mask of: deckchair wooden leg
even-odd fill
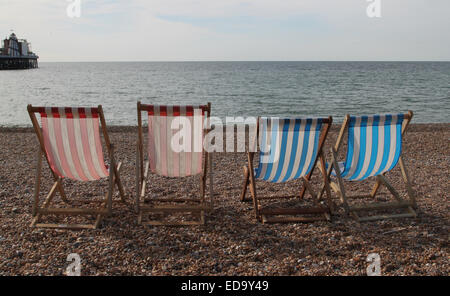
[[[112,211],[112,199],[114,188],[114,172],[113,167],[116,165],[112,162],[109,169],[109,177],[108,192],[107,205],[108,213],[110,214]]]
[[[381,182],[377,179],[375,184],[374,185],[370,194],[371,198],[375,198],[376,195],[381,184]]]
[[[70,204],[70,201],[69,201],[62,185],[62,179],[58,177],[55,174],[55,181],[59,180],[58,185],[58,190],[61,196],[61,198],[65,203]]]
[[[205,156],[204,158],[205,160],[203,174],[201,180],[201,197],[200,195],[201,201],[201,205],[204,205],[205,203],[206,187],[206,182],[208,171],[208,164],[209,160],[208,153],[204,152]],[[200,215],[200,221],[201,225],[204,225],[205,223],[205,211],[201,211],[199,215]]]
[[[247,188],[249,184],[249,170],[246,165],[243,167],[244,173],[244,180],[242,189],[240,198],[241,202],[242,202],[246,201],[246,196]]]
[[[326,190],[325,185],[324,183],[321,187],[321,188],[318,195],[318,199],[321,200],[323,195],[325,192]],[[332,170],[333,165],[330,165],[328,169],[326,171],[326,176],[329,184],[330,180],[331,182],[330,178]]]
[[[350,117],[351,116],[347,114],[345,117],[339,133],[338,136],[337,140],[335,144],[334,149],[336,151],[336,155],[339,150],[343,142],[344,136],[349,123]],[[327,170],[327,177],[329,181],[332,173],[333,165],[331,164]],[[320,192],[318,196],[319,199],[321,199],[325,189],[325,185],[323,185]],[[336,160],[337,162],[337,158],[336,156]]]
[[[210,203],[212,209],[214,205],[214,198],[213,181],[213,173],[214,169],[213,157],[213,153],[208,153],[210,158],[210,162],[209,179],[209,187]]]
[[[121,163],[119,163],[114,169],[115,181],[115,185],[117,185],[119,191],[120,197],[123,203],[127,203],[125,197],[125,193],[121,180],[120,175],[120,171],[119,171]]]
[[[315,206],[319,206],[319,201],[317,198],[317,196],[309,182],[305,177],[302,178],[304,186],[310,194],[311,195]],[[322,214],[327,221],[331,221],[331,217],[329,213],[324,213]],[[328,203],[328,208],[330,211],[331,212],[329,204]]]
[[[97,215],[96,221],[94,225],[94,229],[97,229],[100,225],[100,224],[103,219],[103,215],[99,214],[100,215]],[[107,192],[103,201],[102,207],[103,209],[107,209],[108,198],[109,192]]]
[[[42,159],[42,153],[40,148],[39,147],[37,154],[37,159],[36,174],[35,183],[34,200],[32,210],[32,217],[36,216],[39,203],[39,197],[41,181],[41,177]]]
[[[340,171],[337,160],[337,153],[333,147],[331,149],[333,166],[334,166],[337,179],[338,183],[339,190],[342,203],[346,212],[349,213],[349,207],[346,195],[345,190]]]
[[[384,186],[385,185],[391,193],[399,203],[403,203],[404,201],[400,196],[393,186],[391,185],[390,184],[383,175],[376,176]],[[414,210],[410,205],[408,208],[408,210],[409,212],[415,216],[416,216],[416,212]],[[413,206],[413,203],[412,204]]]
[[[248,168],[249,173],[250,183],[250,191],[252,196],[253,204],[255,212],[255,217],[258,221],[260,219],[259,210],[259,203],[257,197],[256,191],[256,187],[253,169],[253,153],[249,151],[248,156],[248,164],[249,170]]]
[[[408,173],[402,157],[400,155],[399,162],[403,179],[405,183],[410,201],[411,201],[415,209],[417,207],[415,193],[412,187],[409,175]]]
[[[303,199],[304,197],[305,192],[306,194],[306,187],[304,186],[303,185],[299,195],[299,199]],[[307,176],[303,177],[305,180],[309,181],[311,178],[313,171],[314,167],[309,174]]]
[[[53,185],[51,189],[43,203],[42,208],[48,208],[55,194],[59,184],[59,180],[58,179]],[[34,227],[41,217],[42,215],[39,213],[38,212],[32,221],[32,222],[30,226],[33,227]],[[38,208],[35,210],[37,211],[40,209]]]
[[[128,203],[125,198],[125,194],[121,180],[120,175],[121,168],[122,166],[122,162],[119,162],[116,166],[114,172],[114,177],[115,175],[114,181],[114,185],[118,188],[121,201],[125,204],[129,204]]]
[[[391,184],[390,186],[390,184],[383,175],[378,175],[377,178],[380,182],[381,183],[388,189],[398,202],[403,202],[403,200],[400,196],[399,194]]]
[[[138,225],[142,225],[142,219],[143,213],[140,211],[138,215],[138,217],[137,221]]]
[[[99,214],[100,215],[97,215],[96,221],[94,225],[93,229],[97,229],[100,225],[101,222],[103,218],[103,216]]]
[[[200,221],[201,225],[205,225],[206,222],[205,217],[205,212],[203,211],[201,211],[200,216],[201,214],[200,219]]]
[[[305,178],[307,177],[303,177],[302,179],[304,188],[309,192],[312,198],[315,205],[318,205],[318,202],[316,194],[315,194],[313,189],[309,183],[309,181]]]
[[[140,211],[141,189],[141,182],[142,178],[140,175],[141,169],[142,163],[141,165],[140,157],[139,144],[137,145],[136,158],[136,163],[135,167],[136,171],[136,182],[135,209],[136,213],[139,213]]]
[[[49,208],[52,201],[58,189],[58,185],[61,185],[59,178],[53,185],[44,202],[41,208],[36,209],[37,213],[32,222],[30,226],[40,228],[50,228],[73,229],[96,229],[99,225],[103,218],[104,214],[97,214],[96,221],[93,225],[89,224],[62,224],[42,223],[38,223],[42,216],[46,214],[67,215],[77,215],[96,214],[99,210],[81,209],[55,209]],[[110,192],[109,190],[105,195],[105,199],[101,202],[103,203],[102,208],[107,211],[108,199]]]
[[[149,162],[147,161],[145,166],[144,177],[141,182],[139,190],[139,202],[144,202],[145,200],[145,196],[147,180],[149,166]]]
[[[333,213],[334,211],[334,207],[332,199],[330,186],[329,183],[329,179],[327,176],[327,172],[325,163],[325,159],[323,151],[321,151],[320,156],[320,168],[323,178],[323,186],[325,189],[327,196],[327,203],[330,209],[330,212]],[[318,199],[319,200],[321,200],[321,197],[319,192]]]

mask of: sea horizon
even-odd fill
[[[44,60],[39,63],[129,63],[141,62],[146,63],[184,63],[182,62],[191,63],[199,63],[206,62],[204,63],[225,62],[233,63],[244,62],[262,62],[260,63],[269,62],[315,62],[319,63],[324,62],[362,62],[375,63],[379,62],[383,63],[387,62],[400,63],[425,63],[429,62],[431,63],[435,62],[440,63],[449,63],[450,60],[115,60],[95,60],[91,61],[87,60],[73,61],[46,61]]]

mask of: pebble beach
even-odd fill
[[[206,225],[189,227],[155,227],[138,225],[133,205],[135,197],[136,127],[111,127],[109,133],[116,150],[116,160],[123,162],[121,177],[126,191],[128,204],[114,202],[112,215],[105,218],[99,229],[83,231],[39,229],[30,227],[35,178],[37,139],[31,128],[0,128],[0,275],[64,275],[68,265],[67,256],[72,253],[80,254],[82,275],[268,275],[366,275],[367,257],[370,253],[379,253],[381,260],[381,274],[386,275],[450,275],[450,201],[450,124],[411,124],[404,139],[403,154],[416,193],[418,217],[414,218],[358,223],[345,214],[337,197],[333,194],[333,201],[338,206],[331,222],[322,221],[306,224],[262,224],[255,219],[252,203],[239,201],[242,184],[243,170],[247,157],[245,153],[214,153],[214,209],[206,215]],[[171,195],[195,197],[199,192],[199,177],[190,177],[182,181],[150,175],[146,197]],[[67,195],[88,200],[101,198],[107,190],[107,181],[86,184],[63,180]],[[259,193],[297,195],[302,183],[298,180],[282,184],[257,183]],[[364,182],[346,183],[346,189],[357,194],[368,193],[374,180],[370,179]],[[402,195],[407,196],[398,167],[386,176]],[[48,167],[44,162],[41,201],[50,189],[52,181]],[[328,136],[325,152],[336,140],[338,129],[337,123]],[[277,201],[286,206],[311,202],[307,195],[305,200]],[[317,169],[311,181],[315,189],[319,189],[321,177]],[[377,201],[386,201],[390,197],[384,187],[377,197]],[[60,217],[46,217],[47,221],[65,221]],[[64,206],[60,199],[55,198],[56,205]],[[94,219],[81,217],[79,221]],[[341,160],[345,149],[341,149]]]

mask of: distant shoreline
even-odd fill
[[[450,63],[450,60],[419,60],[415,61],[409,60],[376,60],[372,61],[368,60],[322,60],[324,61],[314,60],[309,61],[307,60],[261,60],[263,61],[255,60],[247,60],[225,61],[217,60],[205,61],[201,60],[195,61],[196,60],[164,61],[141,61],[137,60],[135,61],[40,61],[40,63],[266,63],[303,63],[347,63],[351,62],[360,63]]]

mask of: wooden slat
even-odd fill
[[[411,202],[387,202],[383,203],[377,203],[369,204],[358,206],[352,206],[348,209],[351,211],[359,211],[372,210],[393,209],[402,208],[406,208],[412,205]]]
[[[90,209],[70,208],[40,208],[42,209],[38,209],[38,213],[42,215],[97,215],[99,214],[104,215],[108,213],[109,212],[105,209]]]
[[[369,194],[363,194],[361,195],[353,195],[347,196],[347,198],[352,199],[362,199],[371,198],[373,197]]]
[[[259,200],[263,200],[280,199],[287,199],[298,198],[298,195],[285,195],[283,196],[259,196],[258,198]]]
[[[157,221],[147,221],[139,223],[143,225],[160,226],[174,226],[172,227],[181,226],[187,226],[202,225],[204,224],[200,221],[185,221],[175,222]]]
[[[104,200],[92,200],[76,199],[72,199],[70,200],[71,204],[78,203],[90,204],[91,203],[103,203],[106,201]],[[121,200],[113,200],[113,202],[118,202]]]
[[[143,202],[156,202],[154,203],[163,202],[176,202],[174,203],[181,202],[196,202],[194,203],[202,202],[202,200],[200,199],[179,198],[170,198],[158,199],[154,198],[156,199],[147,199]]]
[[[40,223],[33,225],[38,228],[50,228],[69,229],[79,230],[84,229],[96,229],[95,225],[83,224],[54,224]]]
[[[287,215],[306,214],[320,214],[324,213],[329,212],[329,209],[325,207],[307,207],[303,208],[263,208],[259,210],[260,214],[265,215]]]
[[[207,211],[211,210],[211,208],[207,206],[178,206],[174,205],[162,206],[157,206],[153,207],[145,206],[141,205],[141,211],[144,212],[192,212]]]
[[[296,223],[294,222],[304,223],[318,221],[322,221],[327,220],[324,216],[314,217],[267,217],[263,215],[262,218],[262,222],[265,223]]]
[[[403,214],[384,215],[373,216],[365,217],[359,217],[359,221],[362,222],[372,221],[379,220],[387,219],[402,218],[409,218],[416,217],[416,215],[412,213],[405,213]]]

